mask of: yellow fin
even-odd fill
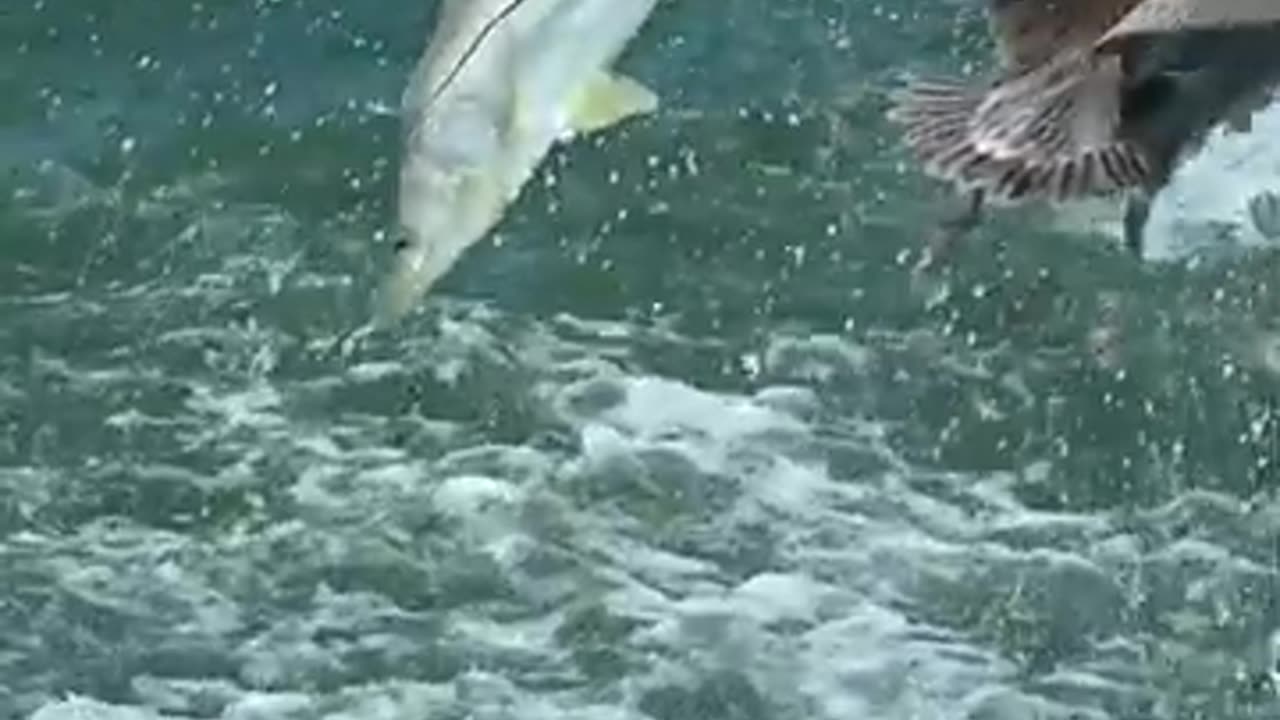
[[[653,112],[658,106],[658,97],[640,82],[625,76],[605,72],[601,72],[588,80],[571,102],[569,108],[569,118],[572,129],[579,133],[587,133],[611,126],[631,116]]]

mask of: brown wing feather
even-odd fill
[[[1095,43],[1116,22],[1147,0],[988,0],[992,27],[1006,68],[1001,80],[988,89],[948,81],[915,82],[895,95],[890,118],[904,126],[904,141],[920,160],[926,173],[967,189],[980,189],[996,203],[1015,203],[1034,198],[1065,199],[1105,193],[1146,184],[1152,174],[1144,149],[1119,136],[1120,100],[1124,77],[1118,57],[1097,55]]]
[[[971,124],[974,142],[986,152],[996,156],[1025,157],[1041,161],[1055,154],[1081,151],[1109,143],[1116,133],[1120,119],[1122,76],[1118,58],[1095,58],[1088,49],[1071,49],[1031,72],[1005,81],[993,88],[974,113]]]
[[[1149,164],[1141,148],[1127,140],[1114,140],[1081,150],[1062,148],[1061,152],[1002,156],[993,155],[975,142],[971,130],[971,120],[985,97],[984,89],[944,80],[915,81],[893,94],[889,119],[903,126],[904,143],[918,158],[927,174],[955,185],[963,190],[982,189],[993,203],[1006,204],[1035,199],[1059,200],[1108,193],[1145,184],[1150,176]]]

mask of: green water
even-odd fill
[[[913,171],[883,117],[884,91],[902,69],[943,72],[986,60],[981,13],[952,3],[728,0],[663,4],[621,62],[663,96],[661,113],[556,151],[489,241],[473,249],[402,328],[349,347],[337,341],[365,319],[391,219],[399,126],[393,108],[427,31],[431,4],[297,2],[171,4],[50,0],[0,12],[0,594],[0,717],[397,718],[973,718],[1274,718],[1277,537],[1277,257],[1262,250],[1199,263],[1139,264],[1101,237],[1043,231],[1026,212],[996,216],[927,283],[910,271],[945,194]]]

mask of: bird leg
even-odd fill
[[[1140,191],[1127,193],[1124,200],[1123,225],[1123,235],[1125,247],[1138,259],[1143,258],[1144,244],[1144,231],[1151,212],[1152,198],[1149,193]]]
[[[921,258],[914,268],[914,272],[922,272],[934,266],[943,256],[947,254],[960,238],[974,229],[981,223],[984,206],[984,195],[982,189],[968,191],[964,206],[948,213],[941,218],[930,231],[927,244]]]

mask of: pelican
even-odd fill
[[[913,80],[894,94],[889,119],[903,127],[906,146],[917,156],[927,174],[954,186],[966,200],[965,208],[942,221],[927,259],[979,222],[985,205],[1013,205],[1037,200],[1057,203],[1094,196],[1124,196],[1123,233],[1126,246],[1141,254],[1143,232],[1153,201],[1180,162],[1197,149],[1208,131],[1223,124],[1243,130],[1252,111],[1264,105],[1280,77],[1280,3],[1275,0],[986,0],[999,67],[990,82],[975,85],[955,80]]]

